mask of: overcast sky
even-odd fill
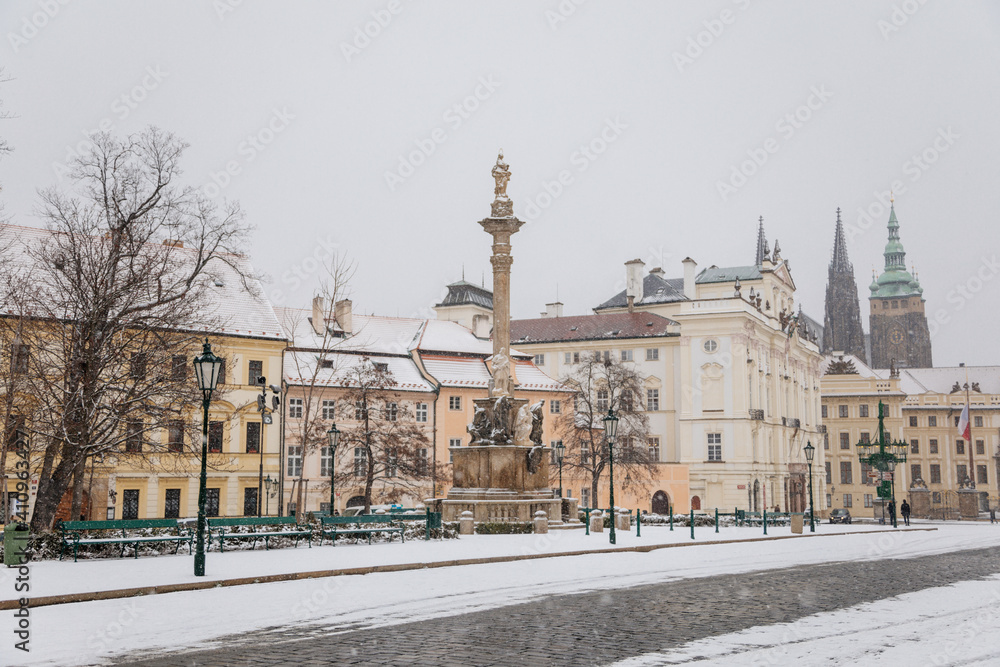
[[[893,187],[908,262],[918,270],[932,326],[935,364],[1000,364],[995,339],[1000,319],[998,148],[1000,144],[1000,4],[935,0],[792,2],[745,0],[709,2],[327,2],[241,0],[2,0],[0,62],[12,80],[0,88],[6,110],[17,116],[0,124],[15,152],[0,162],[3,203],[16,223],[35,226],[36,189],[67,181],[61,166],[90,131],[103,126],[123,135],[155,124],[186,139],[185,177],[214,196],[239,199],[257,230],[250,252],[275,304],[306,306],[313,292],[316,259],[339,251],[358,264],[352,294],[358,311],[427,317],[449,281],[490,281],[489,239],[476,222],[489,214],[497,149],[502,148],[513,175],[508,190],[525,228],[514,238],[513,315],[534,318],[558,294],[569,314],[583,314],[624,287],[624,262],[637,257],[678,277],[684,256],[704,266],[752,264],[758,215],[789,261],[805,311],[820,321],[837,207],[842,207],[867,330],[871,268],[882,268],[888,190]]]

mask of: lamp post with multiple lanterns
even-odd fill
[[[885,501],[889,500],[895,510],[894,487],[894,471],[898,464],[903,463],[907,460],[906,454],[908,447],[905,442],[891,440],[884,426],[885,406],[880,400],[878,418],[878,436],[876,442],[861,442],[857,444],[861,463],[866,464],[879,472],[878,496],[882,501],[884,512]],[[896,519],[897,512],[891,511],[890,516],[893,527],[898,527]],[[889,480],[883,479],[888,472]]]
[[[609,451],[609,471],[610,477],[609,498],[611,518],[609,540],[611,544],[616,544],[615,521],[614,486],[613,466],[614,456],[613,450],[617,432],[619,419],[612,408],[608,412],[607,416],[603,419],[605,436],[608,443]]]
[[[814,509],[812,471],[812,466],[816,449],[811,444],[808,440],[804,450],[806,459],[808,464],[809,484],[810,522],[810,532],[815,532]]]
[[[203,424],[200,481],[199,489],[196,548],[194,567],[194,576],[205,576],[205,537],[206,519],[205,510],[207,491],[207,453],[209,426],[209,409],[212,393],[217,387],[223,361],[213,354],[207,338],[204,344],[202,355],[194,358],[195,374],[199,390],[202,392]]]
[[[330,461],[330,516],[335,516],[336,512],[335,508],[336,504],[335,497],[335,461],[336,451],[338,444],[340,432],[334,423],[327,432],[329,445]]]

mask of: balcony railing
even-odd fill
[[[787,427],[798,428],[800,427],[800,420],[797,418],[790,418],[782,417],[782,425]]]
[[[817,432],[822,433],[827,433],[827,429],[826,425],[820,425],[818,426],[817,427]]]
[[[764,409],[750,409],[749,412],[750,419],[753,420],[764,421]]]

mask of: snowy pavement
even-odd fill
[[[986,524],[937,524],[939,531],[865,534],[872,527],[823,525],[819,530],[825,535],[835,529],[841,536],[712,545],[713,529],[696,529],[696,546],[639,553],[603,553],[536,560],[282,582],[45,607],[32,610],[31,654],[9,656],[10,644],[0,645],[2,664],[81,665],[142,652],[216,646],[220,637],[277,628],[312,626],[323,629],[372,628],[463,614],[562,595],[639,586],[676,580],[834,562],[907,558],[1000,545],[1000,528]],[[607,535],[584,536],[581,532],[561,532],[543,536],[478,536],[443,542],[344,546],[265,552],[242,552],[208,555],[210,576],[256,576],[268,572],[327,569],[396,562],[419,562],[510,554],[573,551],[587,545],[607,548]],[[112,589],[182,580],[189,575],[190,557],[172,556],[139,560],[48,563],[32,565],[32,595],[40,596],[73,590]],[[619,546],[690,541],[689,531],[647,526],[641,539],[632,534],[620,535]],[[717,538],[760,537],[759,529],[722,529]],[[13,587],[8,580],[0,585],[5,594]],[[768,530],[773,535],[787,534],[788,529]]]

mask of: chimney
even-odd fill
[[[688,256],[682,262],[684,268],[683,283],[684,296],[693,301],[696,297],[696,285],[695,280],[697,263]]]
[[[351,334],[353,329],[352,305],[352,301],[348,299],[344,299],[335,303],[335,320],[342,330],[347,334]]]
[[[325,331],[325,319],[324,298],[321,296],[315,296],[312,302],[312,316],[311,320],[314,331],[317,335],[323,335]]]
[[[565,305],[560,302],[556,302],[552,303],[546,304],[546,311],[541,314],[541,318],[558,318],[563,316],[563,306]]]
[[[666,280],[666,275],[664,271],[661,267],[656,267],[650,271],[650,275],[653,275],[665,280]]]
[[[626,294],[628,301],[629,312],[633,311],[635,303],[643,299],[643,294],[644,262],[640,259],[636,259],[625,263],[626,269]]]
[[[483,340],[490,340],[492,327],[490,316],[483,314],[477,314],[473,316],[472,325],[472,330],[475,336],[476,337]]]

